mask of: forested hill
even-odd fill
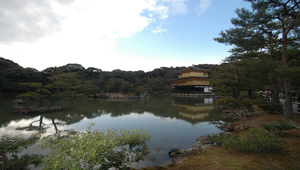
[[[26,87],[21,85],[21,83],[28,82],[32,82],[41,83],[45,85],[50,83],[50,81],[47,77],[64,73],[76,72],[78,80],[81,80],[80,88],[78,89],[78,93],[82,93],[89,94],[105,92],[121,92],[125,93],[134,92],[138,89],[152,93],[163,93],[171,91],[169,79],[175,78],[179,75],[176,72],[187,67],[165,67],[157,68],[152,71],[147,72],[141,71],[123,71],[118,69],[111,71],[104,71],[100,69],[92,67],[85,68],[79,64],[69,64],[58,67],[50,67],[42,71],[39,71],[33,68],[24,68],[12,61],[0,57],[0,91],[2,94],[21,93],[29,90]],[[210,64],[200,64],[193,66],[205,69],[213,69],[218,65]]]

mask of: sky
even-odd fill
[[[49,67],[57,67],[72,63],[81,64],[84,68],[93,67],[106,71],[120,69],[126,71],[135,71],[142,70],[146,72],[162,67],[190,66],[194,64],[220,64],[222,60],[230,55],[228,51],[231,47],[217,42],[212,39],[218,37],[220,32],[233,27],[229,19],[237,17],[235,10],[239,8],[251,9],[251,4],[242,0],[50,0],[0,0],[0,57],[14,61],[24,68],[31,67],[41,71]]]

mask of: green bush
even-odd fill
[[[261,122],[259,125],[263,128],[275,134],[281,134],[282,132],[282,130],[290,130],[295,128],[295,127],[291,122],[287,121],[279,121],[277,122]]]
[[[268,114],[280,113],[279,114],[283,113],[283,105],[280,103],[273,103],[269,101],[268,102],[264,96],[260,96],[257,98],[258,104],[258,106],[262,108],[263,110],[267,111]]]
[[[92,131],[91,128],[92,124],[86,132],[79,132],[74,135],[70,134],[65,138],[60,138],[59,136],[43,138],[40,147],[45,148],[50,148],[51,152],[43,160],[40,168],[45,169],[108,169],[112,167],[121,168],[125,168],[131,164],[145,159],[148,154],[148,146],[146,142],[150,141],[150,135],[148,135],[146,131],[142,132],[141,130],[130,130],[126,131],[122,130],[119,131],[115,130],[109,130],[106,132]]]
[[[268,133],[264,131],[260,131],[260,130],[256,128],[248,130],[251,133],[248,133],[244,134],[242,138],[234,134],[232,135],[208,135],[209,138],[223,148],[230,149],[240,149],[253,152],[259,153],[263,153],[271,151],[278,151],[278,152],[283,154],[287,152],[288,151],[284,148],[285,140],[281,138],[272,133]]]
[[[39,164],[40,164],[43,157],[42,155],[32,154],[31,155],[27,154],[20,156],[16,155],[19,153],[23,150],[30,146],[35,144],[39,139],[39,136],[34,135],[28,138],[29,139],[24,139],[22,136],[18,135],[14,136],[4,135],[1,137],[0,144],[0,169],[6,170],[11,169],[29,169],[27,166],[31,164],[35,165],[36,168]]]
[[[234,142],[234,143],[238,141],[239,139],[239,137],[235,134],[230,135],[220,134],[221,135],[215,134],[208,134],[207,136],[214,142],[218,145],[222,147],[228,145],[225,143],[230,142]]]

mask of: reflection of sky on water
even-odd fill
[[[154,152],[154,147],[162,146],[162,151],[158,154],[154,154],[157,158],[157,164],[168,164],[171,162],[171,158],[168,157],[168,151],[172,149],[186,149],[191,148],[196,139],[203,135],[220,132],[220,130],[216,129],[214,125],[209,125],[209,122],[203,122],[195,124],[194,126],[186,121],[174,118],[169,118],[154,116],[152,113],[146,112],[142,114],[132,113],[131,114],[113,118],[108,115],[86,120],[83,120],[70,126],[70,128],[78,130],[85,130],[88,124],[95,123],[92,129],[95,130],[99,130],[105,132],[109,129],[120,129],[129,130],[136,129],[147,130],[151,137],[151,141],[149,144],[149,148]],[[151,161],[149,162],[143,162],[143,164],[153,164]],[[144,166],[138,165],[142,168]]]
[[[214,117],[219,114],[212,113],[207,109],[209,104],[211,104],[212,99],[176,99],[159,97],[157,103],[152,100],[144,100],[127,102],[100,102],[95,100],[69,101],[66,104],[66,111],[56,114],[48,114],[44,116],[42,122],[46,129],[42,136],[52,135],[56,133],[53,122],[58,124],[56,124],[59,131],[71,129],[78,131],[85,131],[90,123],[95,123],[91,130],[98,130],[105,132],[109,129],[118,129],[131,130],[136,129],[147,130],[151,137],[151,141],[149,142],[150,154],[147,161],[132,165],[136,168],[142,168],[148,166],[169,164],[172,160],[168,156],[168,151],[172,149],[184,149],[191,148],[196,139],[201,136],[208,134],[221,132],[214,125],[209,123],[212,120],[220,120]],[[15,130],[19,127],[25,127],[34,122],[34,126],[39,126],[40,116],[27,117],[26,119],[19,116],[17,121],[7,119],[7,125],[0,127],[0,135],[5,134],[21,134],[27,137],[34,133],[38,133],[35,131]],[[193,119],[179,115],[180,110],[192,115],[207,113],[209,116],[202,119]],[[33,146],[22,153],[37,153],[46,154],[49,150],[42,150]],[[154,155],[157,159],[155,164],[148,159]],[[155,149],[161,146],[162,149],[158,154]],[[59,121],[63,123],[68,122],[64,125],[59,125]],[[75,102],[68,106],[70,102]]]

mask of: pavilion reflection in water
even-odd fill
[[[209,112],[212,110],[214,110],[213,99],[214,98],[203,98],[202,100],[198,100],[192,103],[187,103],[175,102],[170,105],[172,105],[174,109],[178,111],[178,115],[184,119],[188,120],[189,121],[194,120],[199,120],[204,119],[209,117]]]

